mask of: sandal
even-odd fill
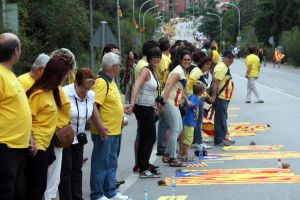
[[[169,166],[172,167],[186,167],[186,165],[179,161],[175,158],[170,158],[169,161]]]
[[[165,153],[162,158],[162,162],[165,163],[169,163],[169,158],[170,160],[169,155],[168,153]]]
[[[182,162],[191,162],[195,161],[194,158],[194,156],[192,156],[186,155],[188,156],[184,156],[180,159],[178,159]]]

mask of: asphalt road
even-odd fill
[[[244,69],[243,60],[241,59],[235,61],[231,68],[235,85],[234,97],[230,104],[230,107],[241,107],[240,111],[229,111],[229,114],[234,114],[239,115],[235,118],[230,118],[228,122],[250,122],[253,124],[271,124],[271,129],[253,136],[245,137],[235,137],[236,145],[249,145],[250,141],[254,140],[257,145],[284,145],[283,151],[300,151],[299,129],[300,109],[300,69],[289,68],[285,67],[275,69],[269,64],[261,69],[261,74],[257,86],[265,102],[264,104],[258,104],[254,103],[248,104],[244,103],[246,94],[246,87],[247,83],[244,77]],[[257,184],[192,186],[177,186],[177,195],[188,195],[188,200],[200,200],[204,199],[217,200],[300,200],[300,184],[287,184]],[[121,186],[119,192],[130,196],[134,199],[143,199],[145,187],[149,190],[150,199],[156,199],[160,196],[170,194],[170,188],[165,186],[157,186],[158,179],[140,179],[137,174],[132,174],[132,169],[134,162],[133,144],[136,133],[136,122],[134,116],[129,116],[129,125],[123,130],[122,149],[119,159],[118,178],[127,180],[125,184]],[[203,167],[200,169],[226,169],[249,168],[266,168],[277,167],[277,159],[264,159],[262,160],[240,160],[208,163],[208,167]],[[151,158],[151,162],[160,166],[163,177],[169,177],[175,174],[176,168],[172,168],[162,163],[161,157],[155,156],[156,150],[156,145],[153,150],[153,154]],[[89,199],[89,182],[90,158],[83,167],[83,189],[84,199]],[[283,159],[284,162],[290,163],[292,170],[296,175],[300,175],[300,159]],[[85,154],[89,159],[92,148],[92,144],[90,141],[85,147]],[[225,153],[220,147],[214,147],[207,153]]]

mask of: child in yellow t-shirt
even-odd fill
[[[197,120],[199,109],[199,97],[205,94],[206,90],[206,88],[205,84],[199,81],[193,85],[193,94],[188,97],[188,98],[192,105],[190,108],[185,101],[182,105],[186,108],[185,110],[185,114],[183,118],[183,132],[180,136],[180,146],[179,144],[180,149],[181,161],[190,161],[194,160],[189,156],[188,157],[188,152],[189,148],[193,141],[194,133],[194,128],[195,128],[197,124]]]

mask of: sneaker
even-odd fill
[[[140,167],[136,164],[133,168],[133,172],[136,173],[138,173],[140,171]]]
[[[245,101],[245,103],[251,103],[251,101]]]
[[[210,146],[206,144],[203,143],[204,147],[204,149],[212,149],[212,146]]]
[[[122,195],[119,193],[118,193],[113,197],[108,200],[128,200],[128,196]]]
[[[190,148],[193,149],[198,149],[199,148],[199,144],[195,143],[191,145]]]
[[[142,178],[160,178],[161,176],[161,174],[155,170],[150,170],[152,171],[148,170],[144,170],[146,171],[140,172],[139,177]]]
[[[150,169],[155,169],[155,170],[159,169],[159,166],[155,166],[155,165],[149,163],[149,169],[152,170]]]
[[[96,199],[99,200],[110,200],[105,196],[100,197],[102,198]]]
[[[205,143],[212,143],[213,142],[212,139],[206,138],[204,138],[203,141]]]
[[[223,140],[221,143],[217,144],[214,145],[216,146],[230,146],[231,145],[230,141]]]
[[[259,100],[254,103],[264,103],[264,101],[263,100]]]
[[[223,140],[230,142],[230,144],[235,144],[235,140],[226,138]]]

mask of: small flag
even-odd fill
[[[122,17],[123,16],[122,11],[119,5],[117,11],[117,16],[120,17]]]

